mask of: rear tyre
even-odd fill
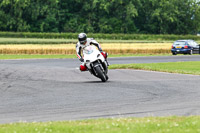
[[[174,52],[171,54],[176,55],[177,55],[177,52]]]
[[[94,69],[96,69],[97,76],[103,81],[101,82],[106,82],[108,78],[106,77],[107,75],[103,73],[103,72],[99,66],[98,66]]]
[[[192,55],[193,54],[193,50],[190,50],[189,54]]]

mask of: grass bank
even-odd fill
[[[32,54],[34,55],[30,54],[0,54],[0,59],[60,59],[73,58],[77,58],[77,56],[75,54],[71,55],[63,55],[65,54],[58,55],[60,54],[56,55],[42,55]],[[139,56],[168,56],[172,54],[118,54],[110,55],[109,53],[109,58],[112,57],[124,57]]]
[[[73,58],[77,58],[76,55],[33,55],[25,54],[27,55],[21,54],[0,54],[0,59],[60,59]]]
[[[200,75],[200,61],[193,61],[189,62],[177,62],[161,63],[151,63],[135,64],[123,64],[118,65],[116,64],[109,66],[109,69],[138,69],[145,70],[156,71],[167,72],[174,73],[189,74]]]
[[[35,123],[37,122],[29,123],[23,122],[19,123],[15,123],[7,124],[0,125],[0,133],[55,133],[95,133],[149,133],[164,133],[168,132],[172,133],[195,133],[200,132],[200,116],[178,117],[172,116],[174,117],[159,117],[137,118],[125,118],[107,119],[85,120],[76,121],[54,122],[41,122]]]

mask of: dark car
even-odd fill
[[[194,53],[199,53],[199,44],[193,40],[178,40],[173,43],[171,51],[173,55],[182,54],[188,54],[192,55]]]

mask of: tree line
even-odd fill
[[[197,0],[0,0],[0,31],[29,32],[70,32],[75,33],[79,32],[94,33],[123,33],[162,34],[195,34],[200,31],[200,2]]]

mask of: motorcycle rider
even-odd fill
[[[81,62],[80,69],[80,71],[86,71],[87,69],[88,68],[84,65],[83,61],[84,63],[84,60],[82,56],[81,57],[81,52],[84,47],[85,49],[85,47],[93,44],[94,45],[95,45],[104,57],[107,62],[107,54],[105,51],[104,53],[100,45],[97,41],[92,38],[87,38],[87,37],[86,33],[80,33],[78,36],[78,41],[76,45],[76,48],[77,56]]]

